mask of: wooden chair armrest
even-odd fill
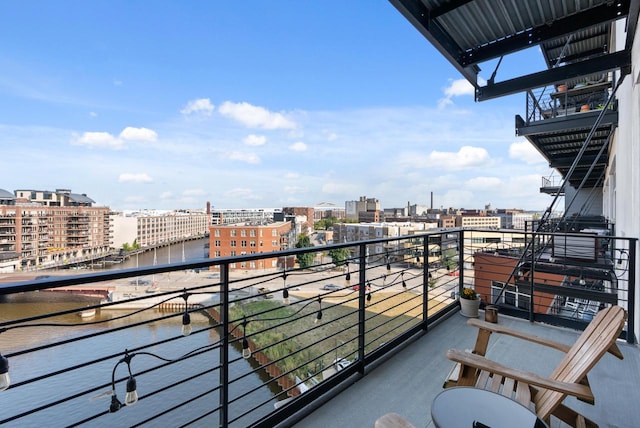
[[[467,322],[468,325],[472,326],[495,333],[503,334],[546,346],[553,348],[565,353],[569,351],[572,346],[550,340],[545,338],[509,328],[499,324],[486,322],[478,319],[469,319]]]
[[[474,327],[494,333],[504,334],[521,339],[556,349],[562,352],[566,353],[570,350],[571,346],[524,332],[512,329],[496,323],[491,323],[477,319],[472,318],[467,321],[467,324]],[[614,342],[608,350],[609,353],[620,359],[624,359],[623,354],[615,342]]]
[[[588,386],[577,383],[570,383],[553,380],[533,373],[509,367],[478,355],[458,350],[451,349],[446,353],[447,358],[451,360],[462,364],[523,382],[528,384],[574,396],[581,399],[593,402],[594,398],[592,391]]]

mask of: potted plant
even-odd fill
[[[480,299],[478,293],[473,289],[468,287],[464,287],[460,296],[461,314],[466,317],[478,317],[478,312],[480,304]]]

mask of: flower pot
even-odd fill
[[[580,110],[581,112],[585,112],[590,110],[590,106],[587,104],[583,104],[585,105],[582,105]]]
[[[557,92],[565,92],[567,89],[567,85],[563,85],[565,84],[561,85],[558,85],[557,88]]]
[[[473,300],[461,298],[460,300],[461,310],[460,312],[462,316],[473,318],[477,318],[480,304],[480,299]]]

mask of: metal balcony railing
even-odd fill
[[[410,339],[419,337],[438,321],[459,308],[458,297],[464,286],[475,288],[485,304],[496,303],[503,312],[582,328],[588,322],[589,313],[602,305],[619,304],[628,310],[633,321],[635,240],[607,237],[606,245],[613,246],[617,259],[588,261],[571,258],[570,247],[590,243],[569,241],[558,234],[536,235],[522,231],[500,231],[457,229],[396,238],[382,239],[229,258],[209,259],[149,267],[60,277],[43,271],[37,279],[0,285],[0,387],[3,371],[10,375],[10,387],[1,393],[0,425],[15,426],[47,425],[53,419],[60,425],[107,424],[111,426],[272,426],[298,413],[310,412],[320,395],[338,393],[346,380],[364,376],[368,367]],[[300,267],[284,270],[276,266],[291,266],[294,258]],[[506,279],[513,270],[522,270],[511,280]],[[532,248],[531,254],[523,254],[524,248]],[[634,335],[625,333],[628,342]]]

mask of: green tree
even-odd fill
[[[295,257],[298,264],[301,268],[306,268],[312,265],[315,255],[313,252],[307,252],[309,253],[299,254]],[[314,247],[310,240],[309,235],[303,234],[299,236],[297,241],[295,245],[296,248],[303,248]]]
[[[349,258],[350,254],[348,248],[340,248],[338,249],[333,249],[328,252],[329,257],[331,257],[332,261],[336,266],[340,266],[344,265],[346,260]]]

